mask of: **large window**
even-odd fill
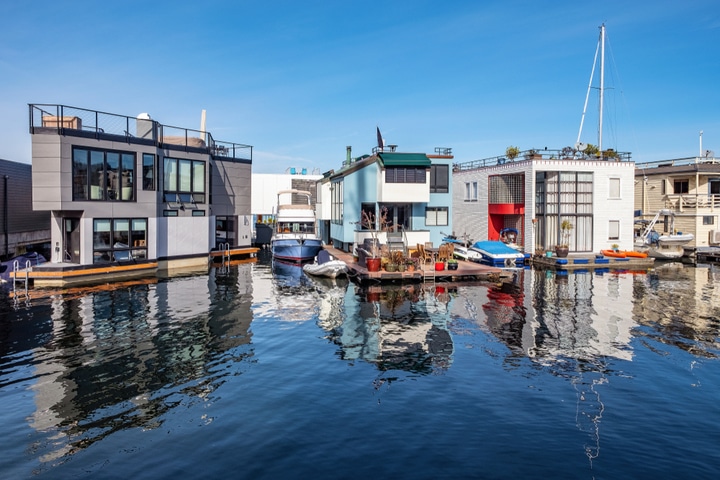
[[[135,197],[135,154],[131,153],[105,150],[98,150],[73,147],[73,201],[80,201],[92,200],[97,201],[133,201]]]
[[[152,191],[156,189],[156,184],[155,180],[156,176],[156,156],[153,154],[144,153],[142,159],[143,157],[142,174],[142,180],[143,190],[147,190]]]
[[[163,191],[166,202],[197,203],[205,203],[205,161],[177,159],[166,157],[164,161]]]
[[[105,263],[143,259],[147,259],[147,219],[93,219],[93,251],[94,263]]]
[[[337,224],[343,224],[343,182],[341,181],[331,182],[331,222]]]
[[[560,226],[563,220],[569,220],[573,225],[570,240],[570,250],[578,252],[592,251],[593,221],[593,172],[569,172],[537,172],[535,188],[536,194],[535,199],[536,203],[535,208],[537,223],[536,247],[553,248],[560,240]]]
[[[430,174],[430,193],[449,193],[449,165],[445,164],[438,164],[436,165],[431,165]]]
[[[448,207],[426,207],[426,215],[425,222],[427,226],[448,226]]]
[[[411,226],[410,222],[411,216],[411,204],[400,204],[384,203],[379,205],[380,209],[380,219],[384,224],[377,227],[382,230],[397,232],[404,230],[410,230]]]
[[[524,204],[524,174],[517,174],[515,175],[500,175],[490,176],[488,180],[488,204]]]
[[[385,172],[385,183],[426,183],[426,169],[417,167],[386,167]]]

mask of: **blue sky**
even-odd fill
[[[452,147],[457,163],[503,154],[509,144],[521,148],[559,148],[575,144],[601,23],[607,24],[606,97],[603,147],[631,152],[637,162],[692,156],[699,153],[699,130],[703,130],[703,147],[720,153],[720,4],[715,0],[663,1],[510,1],[255,1],[153,2],[129,0],[118,2],[37,0],[4,3],[0,44],[0,158],[27,163],[31,161],[27,103],[61,104],[131,116],[146,112],[163,124],[199,129],[202,109],[207,110],[207,128],[215,139],[254,145],[254,173],[281,173],[292,167],[323,172],[340,166],[350,145],[355,157],[370,152],[376,142],[376,125],[388,142],[407,152],[433,152],[435,147]],[[592,90],[581,141],[597,144],[597,90]]]

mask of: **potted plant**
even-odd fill
[[[615,243],[611,245],[611,248],[612,250],[617,252],[619,249],[619,245],[616,243]]]
[[[457,270],[458,268],[458,262],[456,259],[452,258],[447,260],[447,269],[450,270]]]
[[[526,160],[527,159],[537,159],[541,158],[541,154],[535,149],[529,149],[525,155]]]
[[[520,151],[518,147],[514,146],[508,146],[506,150],[505,154],[507,158],[511,161],[515,161],[513,160],[519,155]]]
[[[560,242],[555,249],[556,256],[560,258],[564,258],[568,256],[569,250],[569,243],[571,232],[573,228],[573,225],[571,221],[566,219],[561,222],[560,227],[561,231]]]
[[[381,265],[381,255],[380,244],[378,238],[378,232],[380,228],[385,228],[387,225],[387,209],[384,207],[380,219],[377,219],[374,213],[363,210],[361,213],[361,223],[363,230],[368,230],[370,233],[372,242],[369,247],[368,256],[365,260],[366,265],[369,272],[375,272],[380,271]],[[377,225],[376,219],[379,220],[380,225]]]

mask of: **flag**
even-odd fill
[[[380,132],[379,127],[376,127],[377,131],[377,137],[378,147],[382,149],[384,148],[385,144]]]

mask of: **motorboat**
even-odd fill
[[[517,244],[518,230],[514,228],[502,228],[499,233],[499,240],[515,250],[520,251],[522,248]]]
[[[501,268],[506,267],[510,268],[514,267],[523,266],[525,262],[525,254],[509,246],[505,243],[501,241],[486,240],[475,242],[468,250],[480,256],[480,261],[473,258],[470,260],[480,263]]]
[[[454,235],[450,235],[443,233],[444,237],[442,238],[443,243],[453,243],[453,256],[467,261],[474,261],[481,264],[482,256],[479,252],[471,250],[470,246],[471,242],[468,236],[464,235],[462,241]]]
[[[317,256],[316,262],[303,265],[303,271],[308,274],[316,276],[320,276],[334,279],[340,276],[347,274],[348,268],[346,262],[334,258],[325,250],[321,250]]]
[[[636,250],[647,253],[649,257],[660,259],[674,259],[681,258],[684,254],[684,246],[694,239],[694,234],[688,233],[676,232],[674,226],[674,211],[667,209],[661,209],[647,225],[641,234],[636,238],[635,245]],[[669,218],[669,232],[659,233],[653,229],[658,222],[661,216]]]
[[[278,202],[275,217],[275,225],[270,242],[273,257],[280,260],[296,262],[307,262],[313,260],[322,247],[322,241],[318,233],[316,216],[311,201],[311,193],[306,191],[292,189],[278,192]]]

